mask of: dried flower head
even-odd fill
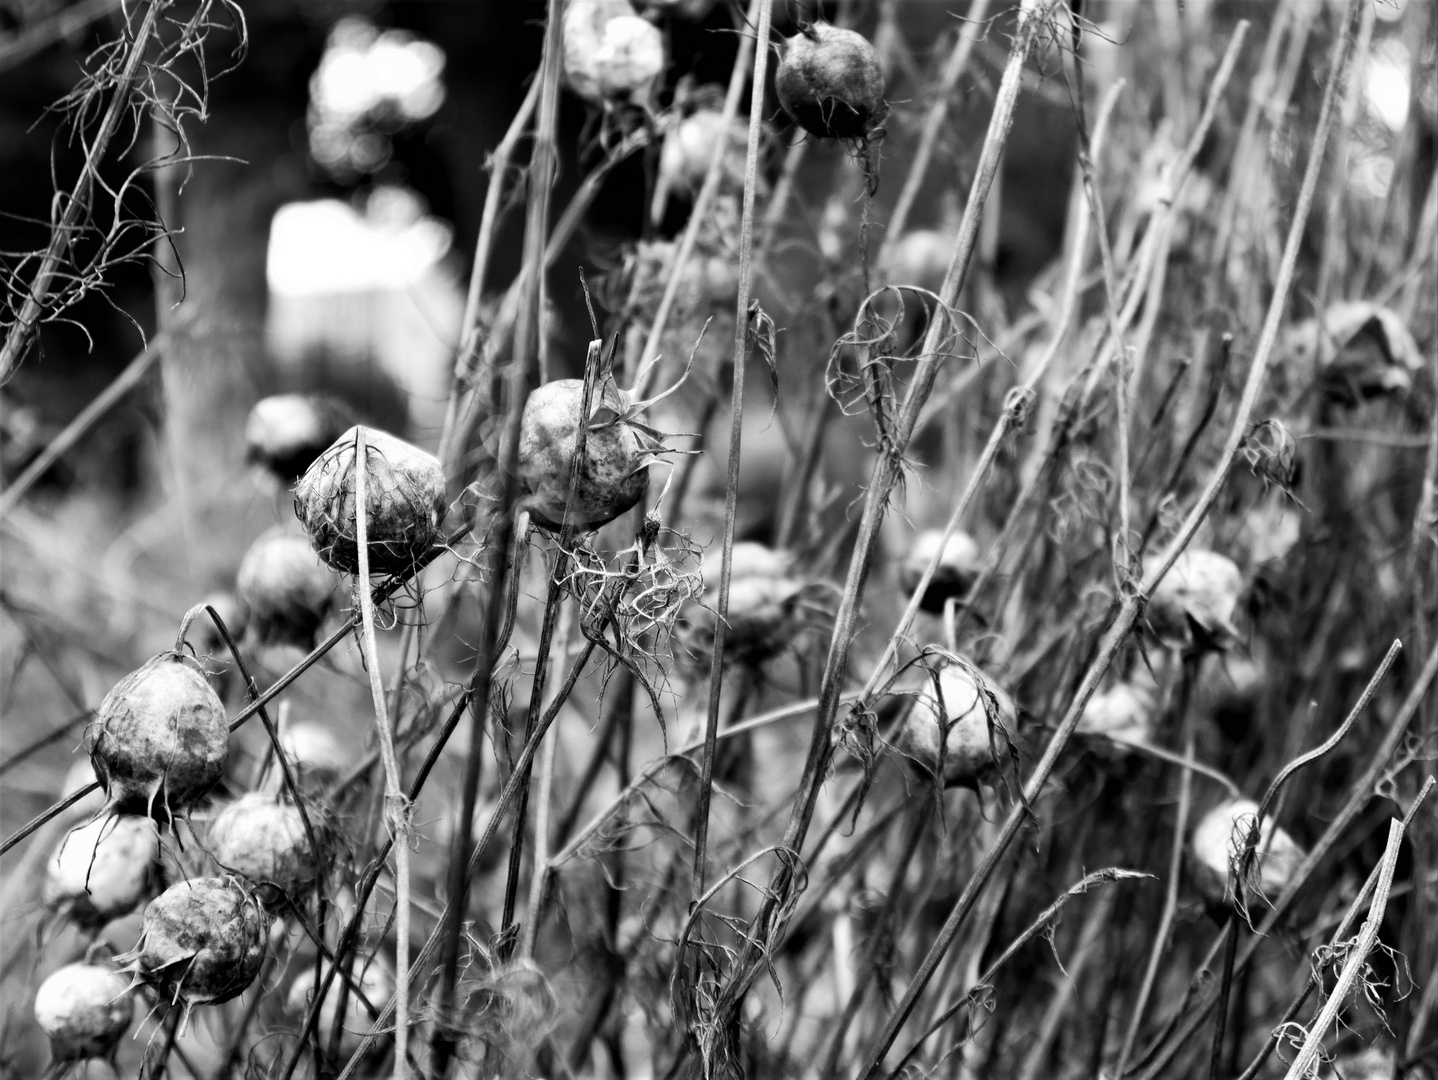
[[[313,646],[315,634],[333,604],[336,580],[317,557],[306,538],[279,525],[263,534],[253,543],[242,560],[235,580],[238,598],[247,606],[255,636],[261,644],[292,644],[308,650]]]
[[[116,969],[100,963],[78,962],[59,968],[41,983],[35,995],[34,1012],[37,1024],[49,1039],[54,1058],[57,1063],[109,1058],[119,1040],[129,1028],[133,1018],[133,1000],[129,979]]]
[[[220,779],[227,761],[229,730],[223,706],[197,662],[177,652],[163,652],[121,680],[105,697],[86,731],[85,742],[96,776],[105,789],[107,806],[113,812],[150,814],[164,824],[176,813],[184,813]]]
[[[371,574],[412,575],[438,542],[447,504],[444,471],[438,459],[410,444],[378,430],[365,428],[366,531]],[[353,574],[358,572],[355,468],[358,427],[354,427],[337,439],[302,477],[295,490],[295,511],[320,559],[333,569]]]
[[[940,669],[919,694],[903,720],[894,747],[932,777],[942,777],[943,786],[977,788],[978,782],[998,770],[1001,756],[1017,731],[1017,710],[1007,693],[969,662],[955,662]]]
[[[775,79],[775,90],[786,113],[812,135],[833,138],[865,138],[881,120],[887,108],[883,99],[884,78],[874,46],[858,33],[818,21],[784,42]]]
[[[1233,619],[1245,582],[1236,564],[1226,557],[1205,549],[1188,548],[1183,551],[1152,593],[1146,611],[1149,624],[1162,641],[1176,648],[1224,649],[1238,638]],[[1156,567],[1159,555],[1144,560],[1146,574]]]
[[[81,926],[92,930],[135,910],[144,902],[160,877],[158,829],[149,817],[106,814],[69,831],[60,841],[48,864],[42,899],[48,908],[68,916]]]
[[[563,19],[563,70],[568,85],[581,97],[596,103],[643,93],[663,71],[665,64],[663,37],[655,26],[637,15],[628,0],[569,0]]]
[[[278,904],[282,899],[297,900],[316,881],[320,868],[317,853],[312,851],[298,807],[262,793],[249,793],[224,807],[212,821],[209,831],[210,854],[222,868],[247,879],[269,904]]]
[[[188,879],[176,883],[147,905],[138,942],[133,950],[115,958],[142,983],[153,987],[162,1000],[182,1005],[184,1024],[196,1006],[226,1002],[244,991],[258,974],[265,958],[271,921],[254,894],[235,877]]]

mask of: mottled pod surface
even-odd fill
[[[118,813],[150,814],[163,823],[186,810],[222,777],[227,757],[229,730],[223,706],[197,662],[177,652],[162,652],[116,684],[102,702],[86,732],[85,742],[96,776],[106,791],[108,806]]]
[[[561,379],[542,385],[530,395],[523,413],[520,438],[519,475],[526,506],[536,524],[551,531],[562,528],[581,419],[584,382],[580,379]],[[620,392],[611,385],[594,389],[593,408],[613,416],[590,420],[584,454],[576,480],[570,522],[577,530],[595,530],[640,503],[648,489],[649,480],[645,449],[638,430],[618,415],[626,407]]]
[[[63,966],[47,977],[37,990],[34,1003],[34,1014],[38,1025],[50,1041],[52,1051],[57,1063],[107,1057],[130,1026],[133,1018],[133,1001],[129,977],[114,968],[100,963],[77,962]]]
[[[365,427],[366,534],[371,574],[407,575],[414,572],[439,539],[447,504],[444,471],[437,457],[382,431]],[[346,573],[358,573],[356,505],[356,451],[358,426],[342,434],[308,470],[295,488],[295,511],[317,554],[328,566]]]
[[[862,138],[868,134],[884,113],[884,78],[874,46],[859,33],[820,22],[785,41],[775,79],[775,88],[783,109],[805,130],[816,136],[834,138]]]
[[[933,776],[942,776],[944,787],[972,787],[997,768],[995,749],[1000,761],[1007,750],[1009,738],[1016,734],[1017,710],[1006,693],[975,669],[965,664],[951,664],[940,671],[935,683],[924,686],[897,735],[896,748]]]
[[[215,816],[209,831],[210,854],[221,867],[248,880],[256,886],[274,886],[293,899],[316,880],[319,862],[310,846],[298,807],[261,793],[250,793],[229,804]]]

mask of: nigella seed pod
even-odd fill
[[[47,977],[37,990],[33,1009],[37,1024],[49,1039],[55,1062],[60,1063],[109,1058],[119,1040],[129,1028],[133,1018],[133,1001],[130,980],[118,970],[99,963],[77,962],[60,968]]]
[[[627,418],[633,402],[607,377],[594,390],[583,459],[574,486],[569,523],[580,531],[593,531],[626,512],[643,499],[649,487],[647,436]],[[525,506],[536,525],[554,532],[563,526],[583,404],[584,380],[561,378],[537,388],[526,402],[521,421],[518,473]]]
[[[146,907],[139,941],[133,950],[115,958],[141,982],[152,987],[163,1001],[182,1004],[185,1024],[195,1006],[224,1003],[244,991],[259,973],[265,957],[271,921],[253,893],[234,877],[193,879],[177,882]]]
[[[1207,900],[1213,903],[1232,903],[1234,899],[1230,870],[1244,849],[1247,836],[1256,818],[1259,808],[1252,800],[1237,798],[1220,803],[1201,818],[1191,836],[1189,848],[1190,863],[1196,884]],[[1253,885],[1270,901],[1281,893],[1304,858],[1303,850],[1284,829],[1277,827],[1271,816],[1264,817],[1255,851]]]
[[[895,747],[932,777],[942,776],[943,787],[977,787],[979,781],[995,772],[1017,730],[1017,710],[1008,695],[979,670],[968,663],[951,663],[923,688],[903,722],[896,739]]]
[[[307,539],[280,526],[263,533],[247,551],[237,572],[236,589],[239,599],[246,605],[255,635],[260,644],[292,644],[307,650],[314,646],[314,635],[333,605],[336,580],[316,556]]]
[[[742,187],[747,161],[748,121],[738,116],[732,123],[726,123],[723,112],[713,109],[700,109],[679,121],[665,136],[660,158],[659,170],[661,182],[676,190],[697,190],[705,179],[717,141],[727,140],[721,163],[722,177],[730,187]]]
[[[283,897],[295,901],[318,879],[320,861],[311,846],[298,808],[261,793],[251,793],[243,796],[220,811],[211,823],[209,832],[210,854],[221,867],[248,880],[267,902],[278,903]],[[273,895],[277,889],[282,896]]]
[[[246,459],[263,467],[286,485],[292,485],[340,434],[355,423],[348,408],[334,399],[317,395],[283,394],[263,398],[252,407],[245,427]]]
[[[858,33],[819,22],[784,42],[774,84],[783,110],[811,135],[832,138],[863,138],[879,123],[885,110],[883,74],[875,47]]]
[[[628,0],[570,0],[563,19],[563,68],[566,80],[575,93],[587,100],[598,103],[643,91],[663,72],[665,61],[663,37],[655,26],[637,15]]]
[[[389,434],[364,427],[365,443],[366,531],[370,574],[409,575],[416,571],[438,541],[447,503],[443,468],[437,458]],[[295,488],[295,511],[320,559],[333,569],[352,574],[358,573],[356,506],[356,449],[359,426],[344,432],[308,470]]]
[[[914,541],[900,568],[900,584],[906,594],[911,594],[922,579],[923,573],[936,553],[941,551],[939,563],[920,601],[921,610],[935,614],[942,614],[948,599],[964,599],[977,577],[981,560],[977,543],[965,532],[957,529],[945,542],[943,529],[924,530]]]
[[[223,706],[197,661],[176,652],[163,652],[120,681],[104,699],[86,731],[85,742],[96,775],[106,793],[106,807],[114,813],[148,814],[167,824],[175,813],[184,813],[221,778],[227,760],[229,731]]]
[[[1133,682],[1123,682],[1091,696],[1078,723],[1077,731],[1082,734],[1103,736],[1117,743],[1130,744],[1142,744],[1150,741],[1158,713],[1155,687]]]
[[[1147,622],[1164,642],[1176,647],[1203,650],[1222,650],[1238,638],[1232,620],[1244,587],[1243,577],[1236,564],[1226,557],[1205,549],[1188,548],[1183,551],[1152,593],[1146,609]],[[1158,555],[1145,560],[1145,573],[1157,566]]]
[[[158,828],[149,817],[106,814],[73,829],[62,837],[49,861],[42,898],[48,909],[70,916],[80,927],[93,930],[140,907],[160,877]]]

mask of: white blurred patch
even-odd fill
[[[1407,122],[1411,89],[1410,77],[1411,57],[1406,45],[1398,38],[1386,38],[1373,44],[1363,75],[1363,99],[1368,112],[1394,132],[1401,131]]]

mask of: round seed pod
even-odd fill
[[[1195,882],[1202,893],[1212,903],[1233,903],[1233,894],[1229,880],[1230,865],[1238,856],[1259,809],[1251,799],[1229,799],[1210,810],[1197,824],[1190,839],[1189,854]],[[1284,829],[1276,828],[1272,816],[1267,816],[1262,823],[1254,860],[1255,886],[1265,897],[1272,899],[1279,895],[1304,857],[1303,850]]]
[[[756,542],[738,542],[733,545],[730,585],[724,647],[726,661],[747,666],[761,665],[790,646],[801,629],[804,604],[819,587],[795,575],[791,556]],[[691,605],[685,617],[684,635],[686,646],[707,668],[714,643],[722,566],[722,549],[715,548],[705,554],[700,567],[706,588],[699,603]]]
[[[1188,548],[1182,552],[1154,591],[1146,608],[1148,623],[1161,639],[1174,647],[1221,651],[1238,637],[1232,620],[1245,584],[1242,575],[1233,561],[1210,550]],[[1156,567],[1159,555],[1145,559],[1145,574]]]
[[[436,544],[447,505],[444,470],[436,457],[382,431],[366,428],[366,522],[371,574],[409,575]],[[353,427],[340,436],[308,470],[295,488],[295,511],[321,561],[334,569],[350,574],[358,573],[358,550],[356,538],[355,451],[359,427]]]
[[[1017,710],[1008,695],[973,666],[962,663],[945,666],[937,675],[937,688],[932,680],[923,688],[904,720],[894,746],[931,776],[940,776],[942,739],[942,786],[977,788],[978,782],[997,769],[994,747],[1001,756],[1017,729]]]
[[[250,611],[250,623],[260,644],[291,644],[307,649],[314,647],[314,635],[333,605],[335,579],[319,560],[306,538],[282,527],[276,527],[261,535],[249,548],[240,565],[236,580],[237,594]]]
[[[182,1002],[185,1021],[195,1006],[227,1002],[245,990],[260,971],[265,956],[271,921],[256,897],[234,877],[198,878],[177,882],[146,906],[140,937],[134,949],[116,958],[142,982],[154,988],[161,1000]]]
[[[944,542],[943,529],[931,529],[920,533],[911,546],[900,568],[900,584],[906,594],[911,594],[918,585],[926,568],[936,552],[942,550],[941,560],[920,601],[921,610],[941,615],[948,600],[964,598],[978,575],[981,560],[978,545],[967,533],[958,530]]]
[[[175,812],[184,812],[222,776],[227,758],[229,731],[223,706],[197,662],[179,653],[164,651],[121,680],[105,697],[86,731],[85,742],[97,778],[105,788],[107,806],[116,812],[149,814],[166,823]]]
[[[69,915],[79,925],[92,930],[135,910],[147,898],[159,876],[160,847],[157,826],[149,818],[130,815],[106,815],[76,827],[62,837],[48,864],[42,900],[49,909]]]
[[[319,861],[311,848],[301,815],[297,807],[261,793],[250,793],[229,804],[212,821],[209,832],[210,854],[223,869],[249,880],[267,902],[276,904],[285,899],[296,900],[318,879]]]
[[[35,995],[34,1014],[38,1025],[49,1039],[55,1062],[60,1063],[109,1057],[119,1040],[129,1028],[133,1018],[133,1000],[129,979],[117,969],[97,963],[77,962],[59,968],[41,983]]]
[[[563,69],[566,80],[575,93],[589,101],[600,103],[643,91],[662,73],[665,65],[663,38],[656,27],[637,15],[627,0],[570,0],[563,19]]]
[[[1156,696],[1152,687],[1124,682],[1091,696],[1079,721],[1077,731],[1084,734],[1104,736],[1119,743],[1140,744],[1150,741],[1157,714]]]
[[[613,414],[609,422],[590,419],[584,455],[576,482],[570,521],[579,531],[593,531],[624,513],[644,499],[649,481],[645,446],[639,430],[621,416],[630,403],[610,379],[594,389],[592,415]],[[518,473],[525,506],[538,526],[554,532],[562,527],[583,402],[583,379],[554,380],[536,389],[525,404],[521,424]]]
[[[713,109],[700,109],[681,120],[666,134],[660,157],[659,174],[661,182],[676,190],[697,191],[706,177],[716,141],[728,139],[720,167],[723,180],[732,186],[742,186],[746,170],[748,120],[737,116],[731,124],[726,124],[723,113]]]
[[[345,1008],[338,1050],[340,1059],[352,1058],[377,1018],[351,988],[345,995]],[[366,964],[355,964],[351,974],[368,1003],[376,1010],[382,1010],[395,989],[394,975],[385,961],[377,956]],[[311,1006],[315,989],[315,974],[312,966],[306,966],[292,984],[286,999],[286,1011],[298,1021],[303,1019]],[[338,1013],[341,987],[337,978],[332,982],[320,1010],[318,1031],[322,1039],[328,1039]],[[355,978],[353,971],[361,968],[363,972]]]
[[[286,485],[292,485],[342,432],[354,424],[349,408],[334,399],[317,395],[283,394],[262,398],[251,409],[245,428],[246,460],[266,469]]]
[[[886,107],[883,98],[884,78],[874,46],[856,32],[819,22],[784,42],[775,80],[776,93],[785,112],[810,134],[831,138],[863,138],[878,124]]]

